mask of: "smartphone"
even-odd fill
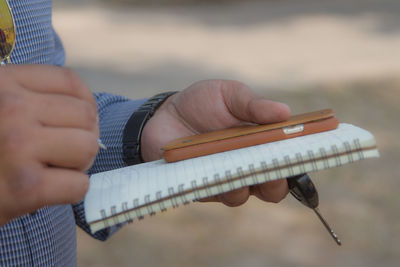
[[[174,162],[221,152],[252,146],[272,142],[296,137],[336,129],[339,123],[332,109],[321,110],[292,116],[289,120],[277,123],[262,125],[248,125],[194,135],[174,140],[166,144],[163,148],[163,157],[168,162]]]

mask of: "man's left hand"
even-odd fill
[[[290,115],[290,108],[285,104],[268,100],[256,94],[245,85],[237,81],[219,80],[209,80],[195,83],[186,89],[170,97],[159,107],[154,115],[144,127],[141,140],[141,155],[146,162],[162,158],[162,147],[171,140],[187,136],[247,124],[265,124],[283,121],[288,119]],[[238,206],[246,202],[250,195],[254,195],[267,202],[279,202],[288,194],[288,188],[286,178],[254,186],[242,188],[213,197],[203,199],[203,201],[219,201],[228,206]]]

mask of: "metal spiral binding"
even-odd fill
[[[332,145],[331,147],[331,151],[332,150],[334,155],[337,155],[334,157],[336,162],[336,166],[341,166],[342,164],[341,159],[339,154],[339,150],[336,145]]]
[[[111,207],[111,215],[113,219],[114,223],[114,225],[116,225],[120,223],[118,220],[118,217],[116,216],[117,214],[117,208],[115,205]]]
[[[279,177],[283,177],[281,172],[279,163],[277,159],[273,159],[272,161],[273,169],[274,167],[275,178]]]
[[[124,215],[125,221],[128,221],[126,222],[130,223],[134,221],[129,217],[128,213],[129,209],[128,208],[128,204],[127,202],[123,202],[122,205],[122,210]]]
[[[255,169],[254,164],[250,164],[249,167],[249,168],[251,175],[253,183],[253,184],[257,184],[258,183],[258,179],[257,174]]]
[[[150,205],[149,205],[151,201],[150,200],[150,195],[148,194],[149,195],[145,195],[144,200],[144,204],[145,202],[146,209],[148,213],[151,216],[155,215],[155,211],[154,211],[152,206]]]
[[[236,170],[237,174],[238,177],[242,187],[246,186],[245,180],[243,179],[244,177],[244,173],[242,167],[238,167]]]
[[[106,227],[110,227],[110,226],[107,220],[106,221],[107,217],[106,212],[104,209],[101,209],[100,212],[102,220],[104,220],[104,223]]]
[[[252,178],[253,184],[256,184],[258,182],[257,175],[255,169],[254,164],[249,164],[248,168]]]
[[[326,152],[325,148],[321,147],[319,150],[319,152],[323,160],[324,167],[325,169],[330,167],[329,164],[329,159]]]
[[[207,196],[211,196],[212,195],[212,191],[211,193],[209,186],[208,177],[203,177],[203,184],[205,187]]]
[[[231,191],[235,189],[234,184],[233,177],[230,170],[227,170],[225,173],[225,177],[228,182],[228,187],[229,185],[230,191]]]
[[[176,198],[174,197],[171,198],[172,207],[175,208],[179,207],[179,203],[178,205]],[[168,192],[169,196],[173,196],[175,195],[174,190],[173,186],[172,188],[171,186],[169,189],[168,187]]]
[[[346,141],[346,142],[343,143],[343,144],[345,148],[346,153],[348,158],[348,160],[350,163],[354,162],[354,160],[353,156],[351,152],[352,151],[350,143]]]
[[[156,199],[158,203],[159,209],[162,211],[160,212],[164,212],[168,209],[164,206],[166,205],[161,201],[162,199],[162,192],[160,191],[159,190],[156,194]]]
[[[292,163],[289,156],[287,154],[285,157],[284,155],[284,159],[286,166],[291,166],[292,164]],[[293,167],[289,167],[288,169],[290,178],[292,176],[294,176],[294,172]]]
[[[184,205],[186,205],[190,203],[190,201],[188,201],[185,194],[184,193],[184,184],[180,184],[178,187],[178,192],[180,195],[181,200]]]
[[[134,210],[135,208],[135,213],[136,217],[140,220],[142,220],[144,217],[141,212],[139,208],[138,209],[139,205],[139,200],[137,197],[135,200],[134,198],[133,204]]]
[[[260,163],[261,169],[266,181],[267,181],[271,180],[270,175],[270,173],[268,171],[268,166],[266,162],[265,161],[261,161]],[[259,184],[260,183],[257,179],[257,183]]]
[[[223,189],[221,183],[221,179],[219,175],[220,174],[215,174],[214,177],[214,183],[216,184],[216,188],[218,192],[218,193],[222,193],[223,191]]]
[[[296,153],[295,157],[296,156],[297,165],[298,163],[299,165],[299,166],[301,173],[306,173],[304,160],[302,154],[300,153]]]
[[[315,160],[315,155],[313,151],[312,150],[308,150],[307,153],[309,159],[312,165],[312,171],[317,171],[318,169],[318,167]]]
[[[197,190],[198,186],[197,187],[197,182],[196,180],[192,180],[191,182],[191,186],[194,191],[195,198],[196,199],[192,201],[199,201],[197,200],[201,199],[201,197],[199,191]]]
[[[205,192],[206,197],[225,192],[228,188],[231,191],[237,188],[239,181],[241,187],[245,187],[249,181],[245,182],[247,177],[251,178],[252,184],[258,184],[265,181],[269,181],[274,177],[276,178],[283,177],[282,169],[287,170],[289,176],[295,175],[297,168],[303,173],[309,171],[317,171],[318,167],[317,162],[323,161],[324,168],[331,168],[329,160],[335,158],[335,166],[341,166],[343,163],[340,157],[347,155],[349,163],[356,161],[353,154],[356,152],[360,160],[365,157],[359,139],[354,139],[352,143],[348,142],[343,142],[344,152],[341,153],[337,145],[332,145],[328,155],[327,151],[324,147],[319,148],[318,159],[313,150],[308,150],[306,159],[302,153],[296,153],[294,159],[287,155],[283,157],[285,168],[280,165],[278,159],[273,159],[269,167],[266,161],[260,161],[260,170],[256,170],[254,164],[249,164],[246,174],[242,167],[238,167],[235,174],[232,174],[231,170],[226,170],[223,178],[218,174],[214,174],[211,184],[208,177],[203,177],[200,188],[196,179],[190,182],[191,187],[189,193],[184,190],[185,184],[180,184],[177,188],[171,187],[168,188],[168,193],[163,196],[163,191],[157,191],[153,200],[150,193],[144,196],[143,203],[137,197],[133,201],[133,208],[129,210],[128,202],[122,202],[121,208],[125,221],[129,222],[133,221],[129,213],[131,211],[135,213],[135,217],[140,220],[144,218],[143,209],[146,209],[147,213],[151,216],[155,215],[158,210],[165,212],[170,205],[174,208],[178,207],[181,202],[185,205],[189,204],[188,193],[194,194],[195,201],[205,197],[201,192]],[[119,214],[115,205],[110,207],[109,211],[111,216],[107,216],[106,209],[99,210],[105,227],[120,223]],[[263,181],[260,180],[259,173],[264,175]],[[169,200],[170,204],[162,200],[164,199]],[[311,164],[311,170],[309,164]]]
[[[358,139],[354,139],[353,142],[358,153],[360,159],[364,159],[364,156],[360,142],[360,139],[356,138]]]

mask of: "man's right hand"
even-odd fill
[[[88,188],[89,180],[83,171],[90,167],[98,151],[98,145],[97,141],[99,135],[96,103],[91,92],[76,74],[70,70],[64,68],[42,65],[0,66],[0,227],[12,219],[45,206],[78,202],[83,198]]]

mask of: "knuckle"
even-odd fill
[[[71,194],[71,198],[68,202],[72,203],[76,203],[81,201],[85,196],[89,188],[89,179],[85,174],[81,179],[80,184],[79,182],[79,187],[74,190],[74,194]]]
[[[219,80],[217,84],[218,84],[219,88],[227,93],[228,94],[229,92],[232,97],[233,93],[237,93],[239,91],[249,91],[250,89],[247,85],[239,81],[235,80]]]
[[[79,169],[84,170],[88,169],[93,162],[98,152],[98,139],[94,137],[93,138],[87,139],[85,142],[84,148],[82,150],[82,159],[81,164]]]
[[[72,70],[68,68],[63,68],[64,74],[69,91],[70,95],[74,96],[81,99],[88,101],[90,103],[97,109],[97,105],[94,97],[90,90],[77,73]]]
[[[97,125],[97,111],[92,105],[88,103],[84,103],[83,107],[82,108],[83,110],[82,115],[84,119],[86,125],[90,126],[94,126]]]
[[[97,155],[98,149],[98,138],[96,137],[92,137],[94,138],[91,138],[89,143],[88,146],[88,152],[87,152],[90,159],[92,159]]]
[[[26,151],[27,146],[29,146],[30,142],[31,135],[29,133],[30,131],[18,127],[8,128],[7,132],[0,135],[0,144],[2,152],[10,159],[15,160],[19,158],[25,154],[22,152]]]
[[[85,176],[82,182],[82,184],[80,188],[80,192],[78,193],[79,197],[79,200],[83,199],[87,192],[89,188],[89,178],[86,176]]]
[[[9,188],[10,192],[16,195],[23,195],[25,198],[32,194],[35,189],[40,181],[40,169],[31,165],[26,165],[22,166],[17,166],[10,170],[9,183]]]
[[[71,93],[71,94],[75,94],[80,95],[83,90],[84,90],[83,82],[78,74],[74,71],[68,68],[63,68],[63,74],[68,84],[69,89]]]
[[[27,104],[24,98],[19,96],[14,92],[8,91],[0,91],[0,116],[2,119],[7,118],[11,118],[15,119],[18,116],[20,116],[26,113],[27,109]]]
[[[0,70],[0,81],[2,81],[2,83],[0,83],[0,88],[2,88],[5,83],[13,73],[13,71],[12,71],[15,67],[16,66],[8,65],[4,67],[1,67]]]
[[[7,69],[6,71],[6,68],[2,67],[1,69],[0,67],[0,79],[1,81],[5,81],[6,80],[8,75],[6,73]],[[1,84],[2,85],[1,83],[0,86],[1,86],[0,88],[2,88]]]

